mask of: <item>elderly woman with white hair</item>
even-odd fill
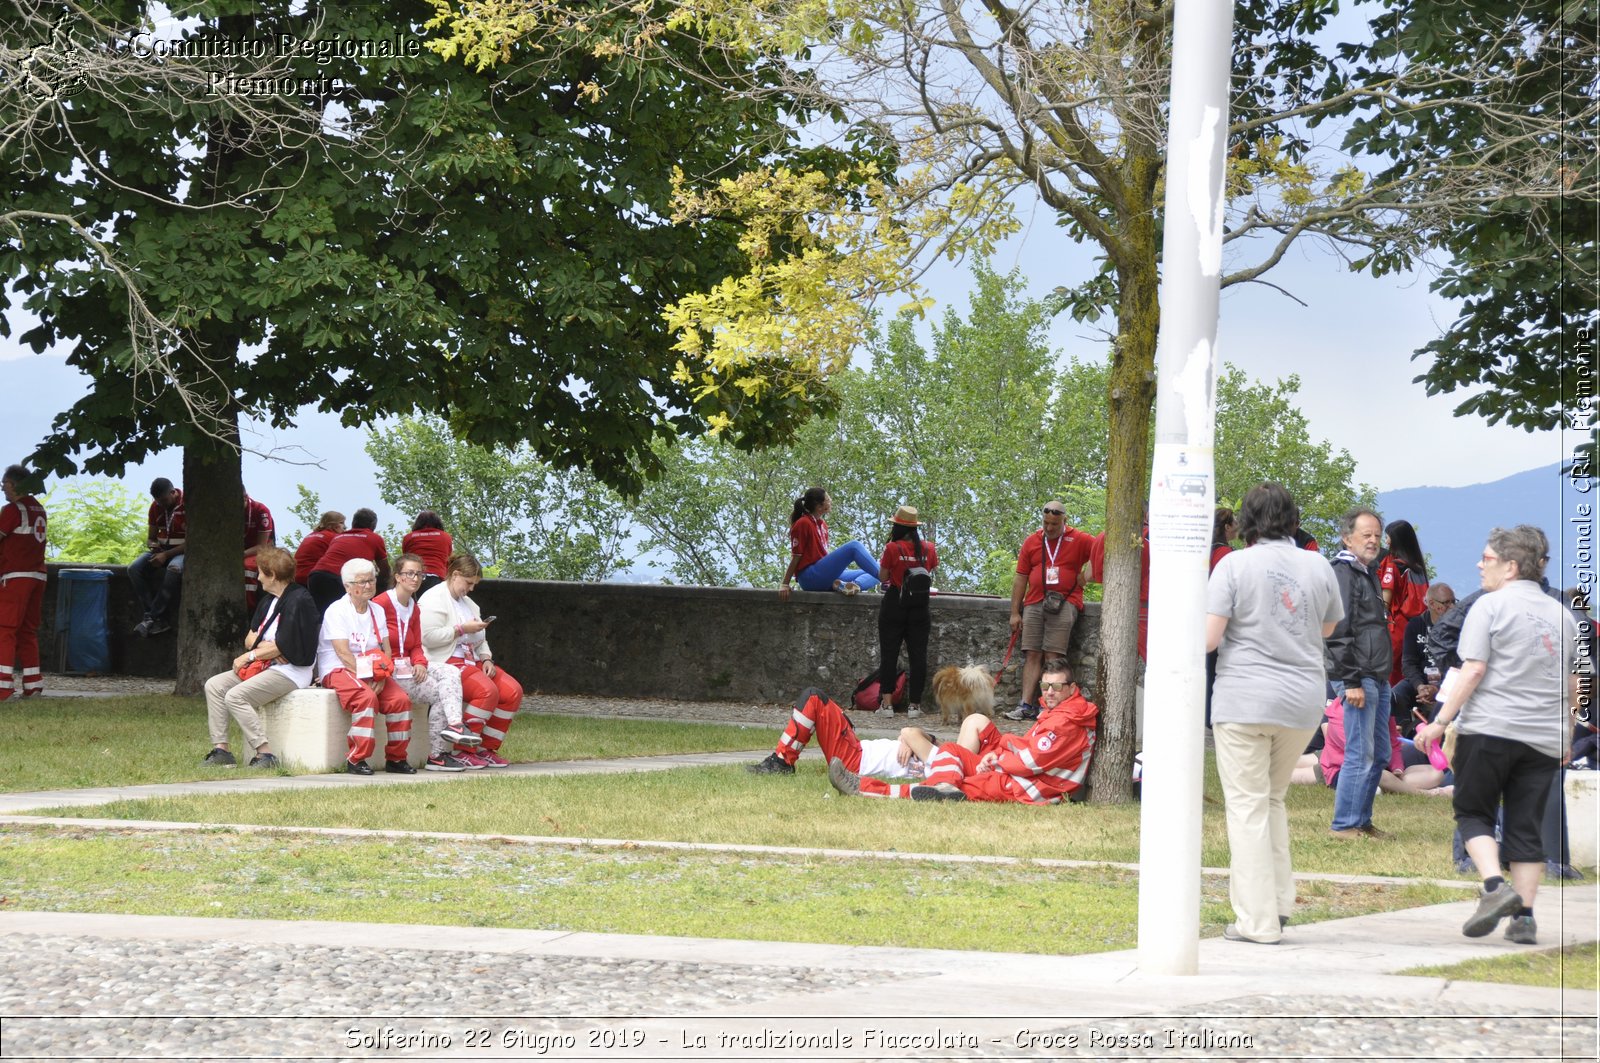
[[[375,713],[382,712],[386,718],[385,771],[397,774],[416,774],[407,759],[411,718],[409,697],[399,684],[388,681],[394,670],[384,610],[371,601],[376,589],[377,568],[371,560],[360,558],[345,561],[339,572],[346,594],[331,604],[324,614],[318,643],[317,666],[321,685],[337,694],[341,707],[351,714],[346,772],[367,777],[374,774],[367,761],[375,749]]]

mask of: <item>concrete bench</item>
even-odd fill
[[[260,712],[271,749],[286,765],[315,772],[341,771],[347,759],[350,716],[340,706],[335,692],[314,686],[295,691],[263,707]],[[413,720],[407,759],[420,770],[428,754],[427,708],[413,704]],[[384,769],[385,716],[376,714],[374,755],[367,762],[381,775]]]
[[[1569,862],[1576,867],[1593,867],[1600,863],[1600,818],[1600,771],[1566,771],[1564,780],[1569,852]]]

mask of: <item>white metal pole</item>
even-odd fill
[[[1223,191],[1233,10],[1231,0],[1179,0],[1175,15],[1157,366],[1156,440],[1150,492],[1150,589],[1145,696],[1139,907],[1139,966],[1145,973],[1177,975],[1197,973],[1200,882],[1201,809],[1203,796],[1204,606],[1214,504],[1215,353],[1222,249]]]

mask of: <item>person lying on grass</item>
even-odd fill
[[[815,737],[827,761],[838,760],[857,773],[904,778],[920,778],[926,774],[927,757],[937,743],[937,735],[918,727],[904,727],[896,739],[859,740],[850,721],[841,707],[815,687],[802,692],[774,752],[758,763],[746,765],[747,770],[755,774],[794,774],[794,764],[809,741]]]
[[[957,741],[923,751],[912,740],[913,752],[927,763],[928,769],[924,784],[890,784],[851,769],[843,759],[830,759],[829,776],[834,787],[846,795],[934,800],[962,800],[1055,804],[1082,785],[1093,744],[1098,708],[1081,694],[1064,659],[1054,658],[1045,663],[1041,683],[1041,716],[1024,736],[1003,735],[987,716],[975,713],[964,720]]]

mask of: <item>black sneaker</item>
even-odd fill
[[[236,767],[238,762],[234,755],[230,751],[220,748],[213,748],[203,759],[202,764],[213,767]]]
[[[1477,908],[1463,926],[1463,935],[1470,937],[1482,937],[1491,932],[1505,916],[1515,913],[1523,906],[1523,900],[1509,883],[1503,881],[1494,891],[1481,893]]]
[[[1039,718],[1040,710],[1038,706],[1027,703],[1020,703],[1016,708],[1003,714],[1004,718],[1014,721],[1035,721]]]
[[[347,762],[345,766],[345,772],[352,775],[369,777],[374,774],[373,769],[364,759],[363,761]]]
[[[259,768],[269,770],[276,770],[280,767],[278,758],[269,752],[259,754],[252,759],[248,765],[251,768]]]
[[[919,785],[913,786],[910,792],[910,796],[913,801],[967,801],[967,796],[959,788],[947,783],[931,785]]]
[[[385,772],[393,774],[410,775],[416,774],[416,770],[407,760],[386,760],[385,765]]]
[[[1520,916],[1511,917],[1507,925],[1504,936],[1509,941],[1519,944],[1533,945],[1537,943],[1536,934],[1537,928],[1535,919],[1532,915]]]
[[[836,790],[843,794],[850,795],[860,795],[859,774],[849,770],[841,759],[833,758],[829,764],[828,774],[831,783]]]
[[[794,774],[795,770],[794,766],[785,761],[774,752],[770,754],[761,762],[746,765],[746,771],[755,774]]]

